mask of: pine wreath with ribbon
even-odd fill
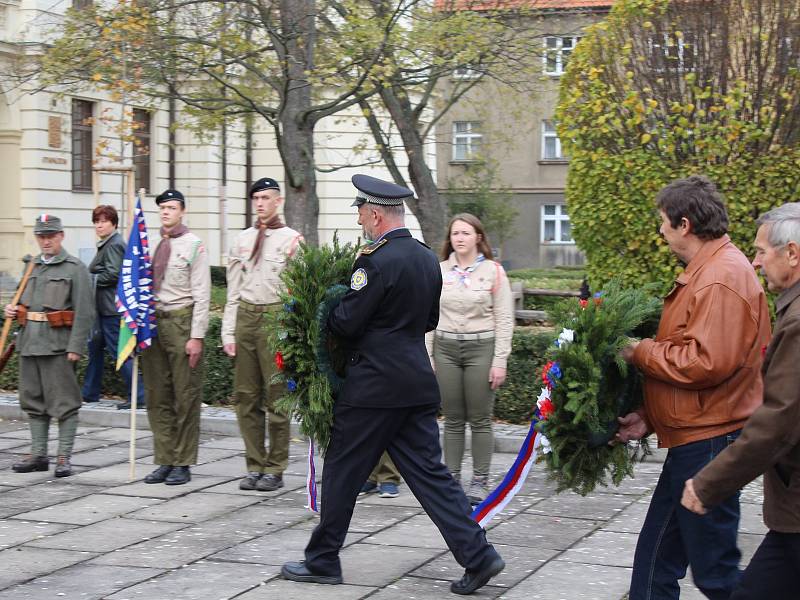
[[[538,404],[539,423],[535,426],[547,437],[546,464],[560,491],[569,489],[585,496],[598,486],[619,485],[625,476],[632,476],[634,464],[650,452],[646,440],[632,448],[625,444],[609,445],[618,428],[617,418],[640,407],[643,401],[641,375],[622,360],[620,350],[629,343],[630,336],[644,337],[652,334],[656,328],[662,305],[661,300],[652,295],[651,289],[622,289],[617,282],[611,282],[605,290],[588,300],[569,300],[557,304],[551,312],[551,318],[561,332],[542,375],[544,386]]]

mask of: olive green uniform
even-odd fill
[[[230,250],[227,271],[227,298],[221,334],[223,344],[236,343],[234,382],[237,419],[245,445],[247,471],[280,476],[288,465],[289,451],[290,423],[288,417],[274,409],[275,400],[282,392],[282,386],[271,385],[269,381],[276,369],[274,351],[267,346],[266,313],[280,307],[279,295],[283,288],[280,276],[289,258],[295,253],[302,238],[299,233],[288,227],[262,230],[252,227],[241,232]],[[264,235],[260,257],[254,260],[250,259],[258,234]],[[269,452],[265,447],[266,424],[268,420]]]
[[[74,366],[67,358],[67,353],[86,355],[88,335],[95,317],[91,281],[87,268],[80,260],[63,250],[46,263],[39,257],[26,256],[23,260],[26,264],[32,260],[35,266],[19,303],[32,312],[74,311],[73,326],[52,327],[49,322],[28,320],[20,332],[18,341],[20,376],[20,404],[29,416],[32,438],[32,456],[47,456],[47,441],[50,419],[55,418],[59,423],[59,456],[70,457],[78,420],[77,414],[82,401]]]
[[[399,485],[401,480],[400,473],[389,455],[385,450],[369,477],[367,481],[379,484],[388,482]]]
[[[203,364],[202,357],[194,369],[190,368],[185,346],[190,338],[203,340],[208,326],[211,284],[208,254],[199,237],[188,231],[182,236],[172,239],[170,256],[159,291],[155,294],[157,335],[150,347],[142,352],[142,363],[148,418],[154,439],[154,463],[159,465],[188,466],[196,463],[199,439],[200,411],[203,394]]]

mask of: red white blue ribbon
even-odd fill
[[[541,441],[542,434],[534,429],[539,420],[533,419],[528,433],[512,466],[499,486],[479,505],[473,511],[471,516],[481,527],[485,527],[492,518],[503,510],[505,506],[509,503],[522,487],[535,461]]]
[[[316,476],[314,457],[315,451],[313,438],[309,438],[308,466],[307,475],[307,483],[306,487],[307,491],[307,503],[306,508],[314,512],[318,512]]]

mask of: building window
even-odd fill
[[[678,36],[668,33],[650,38],[649,43],[657,72],[662,72],[666,70],[670,70],[680,73],[694,71],[697,57],[697,46],[694,40],[694,35],[689,31]]]
[[[478,71],[473,69],[468,66],[459,66],[454,70],[453,74],[453,78],[458,79],[476,79],[480,77],[481,73]]]
[[[542,206],[541,231],[541,239],[542,243],[574,243],[571,234],[571,224],[567,213],[566,206],[562,204],[547,204]]]
[[[482,134],[480,131],[480,122],[466,121],[457,121],[453,123],[453,161],[466,161],[477,160],[480,149],[482,138]]]
[[[151,186],[151,137],[152,115],[149,111],[142,109],[133,109],[133,136],[134,140],[133,149],[133,163],[135,170],[135,187],[136,191],[143,188],[148,192]]]
[[[542,145],[541,152],[542,160],[564,160],[565,158],[562,153],[561,146],[554,123],[545,119],[542,123]]]
[[[93,103],[89,101],[72,99],[72,189],[76,191],[92,191],[93,138]]]
[[[544,51],[543,58],[544,70],[546,74],[558,76],[562,75],[566,69],[569,57],[580,39],[579,37],[545,37],[544,42]]]

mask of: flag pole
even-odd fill
[[[137,415],[138,377],[138,352],[134,352],[132,362],[131,389],[131,402],[129,457],[129,480],[132,481],[136,478],[136,469],[135,465],[136,455],[136,419]]]

